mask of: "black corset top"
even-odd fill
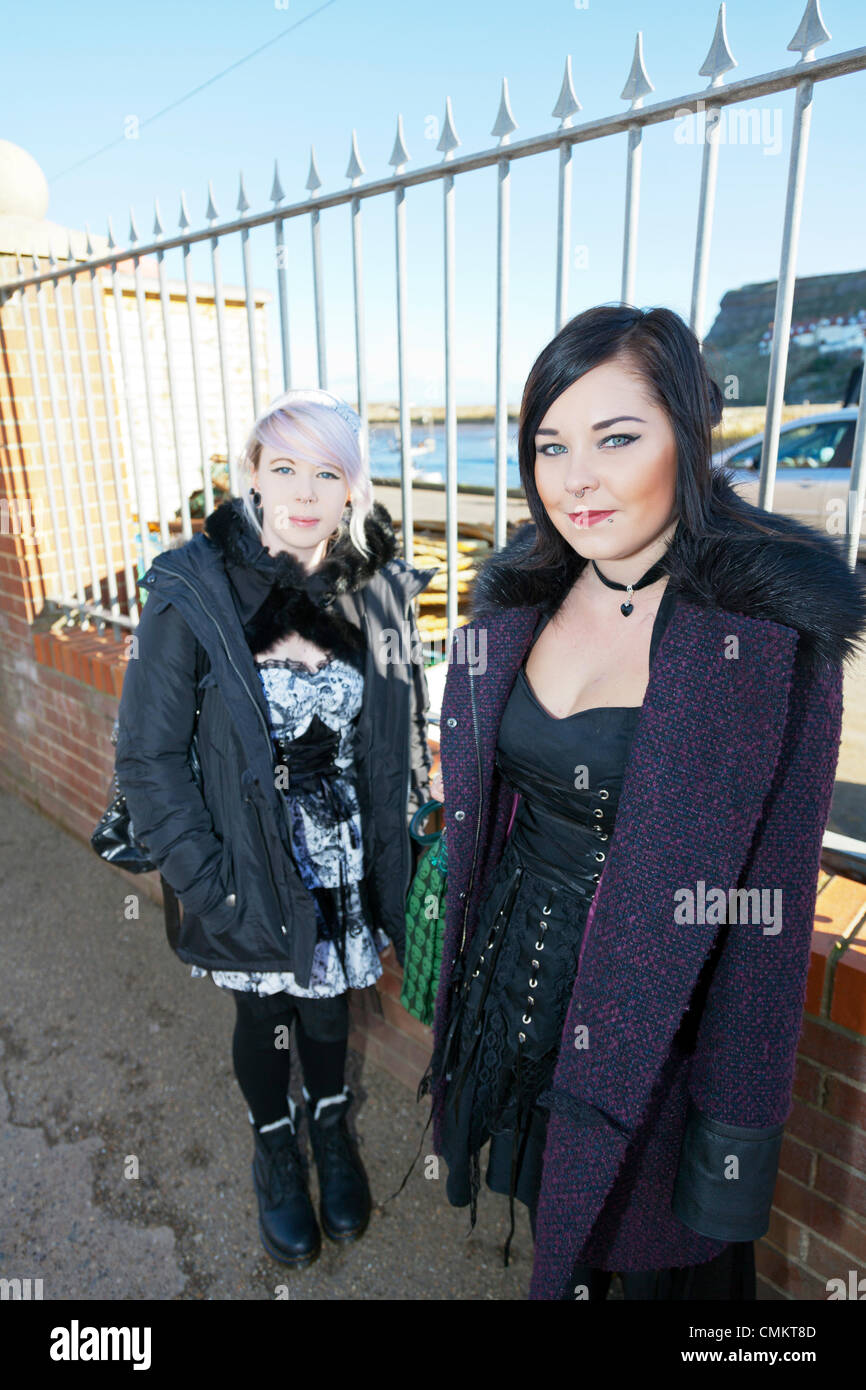
[[[533,870],[591,897],[602,871],[614,825],[621,787],[641,707],[593,707],[562,718],[551,715],[537,699],[522,664],[502,716],[497,745],[496,765],[509,784],[520,794],[511,839],[517,853]],[[667,585],[660,603],[651,635],[650,667],[677,600]],[[534,642],[550,618],[541,617],[533,635]]]

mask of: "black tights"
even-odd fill
[[[307,1092],[312,1101],[343,1091],[349,1027],[348,998],[346,994],[324,999],[306,999],[283,992],[268,997],[233,990],[237,1009],[233,1041],[233,1064],[240,1087],[257,1127],[272,1123],[286,1116],[290,1071],[289,1029],[296,1018],[296,1040]]]

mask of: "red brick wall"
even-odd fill
[[[794,1105],[785,1129],[770,1228],[757,1250],[758,1272],[777,1290],[794,1299],[825,1300],[827,1279],[846,1278],[852,1269],[862,1278],[866,1273],[866,1047],[864,1037],[806,1014],[797,1062]]]

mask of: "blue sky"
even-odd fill
[[[117,239],[126,239],[130,203],[142,234],[149,234],[157,196],[167,231],[175,229],[181,188],[194,226],[203,225],[209,178],[223,219],[235,208],[240,168],[252,209],[267,208],[275,156],[289,203],[303,197],[312,142],[325,190],[343,188],[353,126],[369,180],[386,175],[399,111],[413,168],[439,161],[437,125],[450,95],[462,153],[490,147],[502,76],[507,76],[517,139],[550,130],[567,53],[584,121],[621,111],[636,31],[642,28],[646,68],[655,88],[646,103],[705,87],[698,73],[711,41],[718,7],[714,0],[667,8],[630,0],[577,6],[573,0],[438,0],[436,5],[354,0],[230,3],[184,6],[153,0],[144,8],[84,0],[78,7],[48,1],[35,10],[17,6],[4,19],[4,120],[0,135],[28,149],[50,179],[50,220],[103,233],[111,215]],[[767,111],[762,139],[721,147],[709,283],[708,327],[726,290],[777,275],[793,94],[754,103]],[[866,197],[862,136],[866,73],[816,85],[797,274],[825,274],[863,268]],[[701,146],[676,142],[671,124],[645,133],[636,302],[667,305],[688,317]],[[554,332],[556,153],[517,162],[512,171],[511,296],[508,361],[509,399],[516,403],[533,358]],[[457,374],[460,402],[492,400],[495,317],[495,172],[485,169],[457,181]],[[575,155],[572,241],[585,265],[571,273],[569,313],[619,298],[626,136],[579,146]],[[410,394],[414,400],[442,400],[442,192],[437,184],[408,192]],[[393,205],[391,197],[365,203],[364,224],[370,393],[372,400],[396,396]],[[784,67],[796,58],[786,47],[802,15],[802,0],[729,0],[728,41],[739,64],[727,81]],[[342,208],[324,215],[329,387],[353,395],[350,246],[347,213]],[[299,218],[286,229],[295,272],[292,289],[294,385],[314,384],[315,372],[308,226]],[[861,46],[866,39],[862,0],[827,0],[821,11],[832,36],[818,57]],[[146,119],[305,17],[308,21],[152,123]],[[272,231],[252,234],[257,284],[272,287]],[[84,159],[123,134],[130,115],[142,122],[138,136]],[[226,250],[225,277],[241,283],[240,257]]]

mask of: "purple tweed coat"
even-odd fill
[[[775,531],[764,537],[736,521],[717,519],[723,538],[695,540],[677,528],[665,561],[679,598],[657,649],[623,780],[615,827],[591,906],[551,1090],[530,1298],[568,1299],[574,1261],[617,1271],[685,1266],[711,1260],[732,1240],[754,1239],[766,1232],[784,1123],[790,1111],[796,1051],[801,1028],[823,833],[828,819],[840,740],[843,668],[866,629],[866,589],[829,536],[744,503],[720,471],[712,490]],[[433,1148],[441,1154],[442,1110],[447,1087],[437,1066],[450,1016],[454,964],[473,936],[481,904],[502,853],[515,800],[493,763],[502,714],[540,613],[554,611],[575,577],[574,566],[535,577],[521,565],[535,534],[529,522],[480,571],[473,594],[472,622],[454,633],[441,714],[441,755],[449,861],[445,942],[434,1024]],[[696,922],[677,921],[677,890],[699,892],[738,889],[781,890],[781,928],[764,929],[760,915],[695,912]]]

